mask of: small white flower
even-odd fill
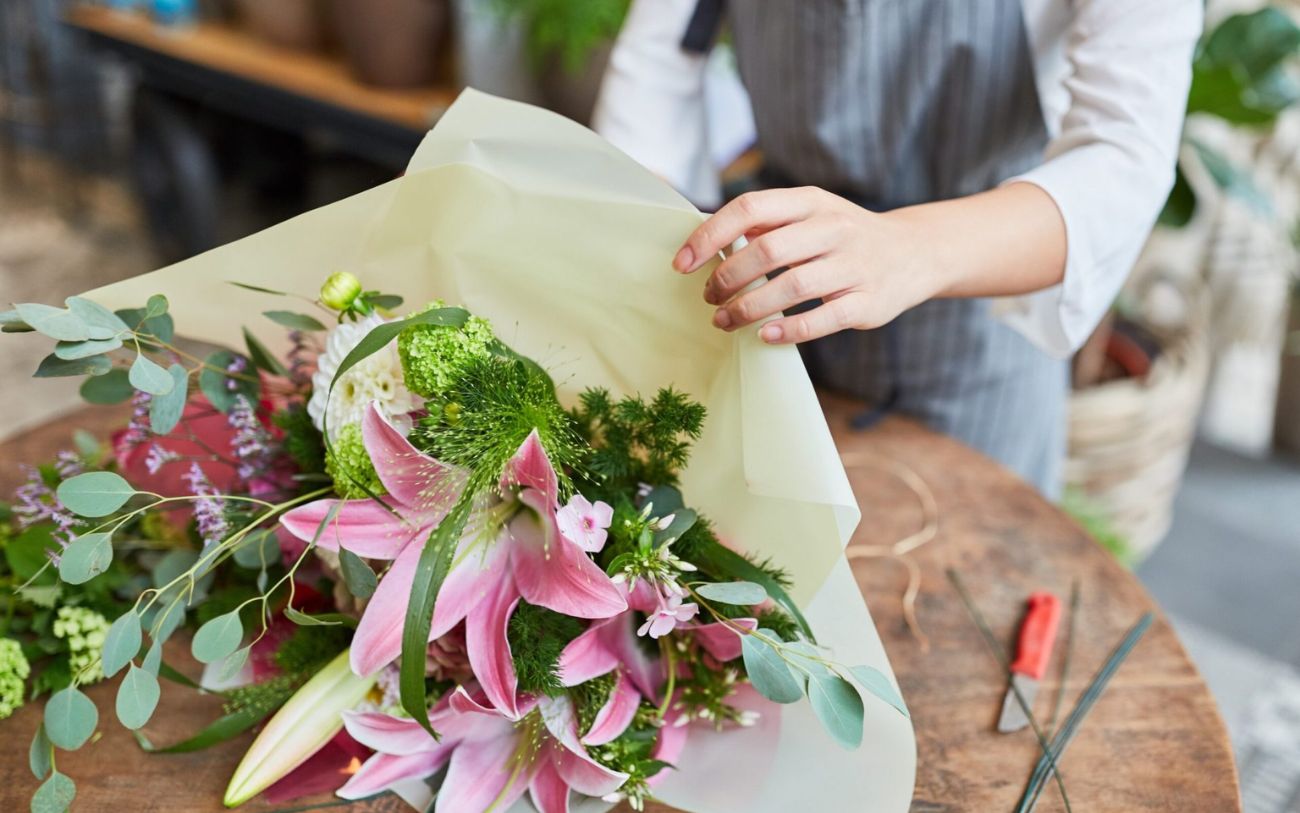
[[[337,383],[327,405],[326,400],[332,380],[341,362],[373,328],[387,321],[375,313],[355,323],[341,323],[330,331],[323,351],[317,361],[317,369],[312,378],[313,391],[307,410],[315,426],[323,431],[327,412],[331,439],[345,426],[360,422],[368,405],[373,401],[377,403],[380,411],[401,433],[408,434],[412,426],[409,414],[419,406],[419,399],[406,388],[400,360],[395,341],[350,369]]]

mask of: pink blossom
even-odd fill
[[[574,494],[567,504],[556,512],[556,521],[562,534],[588,552],[595,553],[603,549],[607,539],[609,527],[613,518],[613,508],[602,500],[592,504],[583,494]]]
[[[698,612],[698,605],[691,603],[684,604],[681,596],[677,594],[661,596],[661,601],[657,609],[649,615],[646,621],[638,630],[638,635],[643,636],[648,635],[652,638],[657,639],[672,632],[679,624],[683,624],[692,620]]]

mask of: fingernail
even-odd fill
[[[713,324],[720,329],[725,329],[731,325],[731,318],[728,312],[724,309],[720,309],[715,312],[713,319]]]
[[[780,324],[770,323],[760,328],[759,335],[762,340],[768,343],[775,343],[780,341],[783,336],[783,331]]]
[[[678,271],[684,273],[692,268],[694,261],[694,255],[691,247],[688,245],[681,248],[673,260],[673,267]]]
[[[711,286],[706,286],[703,296],[705,302],[711,305],[717,305],[721,304],[718,300]]]

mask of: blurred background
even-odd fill
[[[542,105],[586,123],[628,0],[120,0],[100,4],[60,0],[4,0],[0,5],[0,280],[6,301],[52,301],[198,253],[397,176],[425,131],[465,85]],[[1075,361],[1066,509],[1139,576],[1169,613],[1216,695],[1235,741],[1248,813],[1300,812],[1300,254],[1300,27],[1300,4],[1211,1],[1206,39],[1198,53],[1177,186],[1126,291]],[[730,195],[747,188],[759,165],[745,99],[723,46],[710,65],[711,147]],[[43,350],[40,337],[15,336],[0,359],[2,433],[16,433],[80,402],[68,379],[29,381]]]

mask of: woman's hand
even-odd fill
[[[763,325],[759,336],[769,343],[804,342],[849,328],[877,328],[919,303],[938,296],[979,296],[1021,293],[1059,282],[1064,270],[1065,228],[1050,196],[1034,185],[1018,183],[968,198],[876,214],[817,187],[767,190],[745,194],[730,202],[695,230],[672,262],[678,272],[691,273],[743,235],[749,243],[719,264],[705,285],[704,299],[718,308],[713,319],[715,326],[730,331],[758,322],[804,302],[821,299],[822,305],[794,316],[777,318]],[[747,286],[784,267],[789,270],[747,291]]]

